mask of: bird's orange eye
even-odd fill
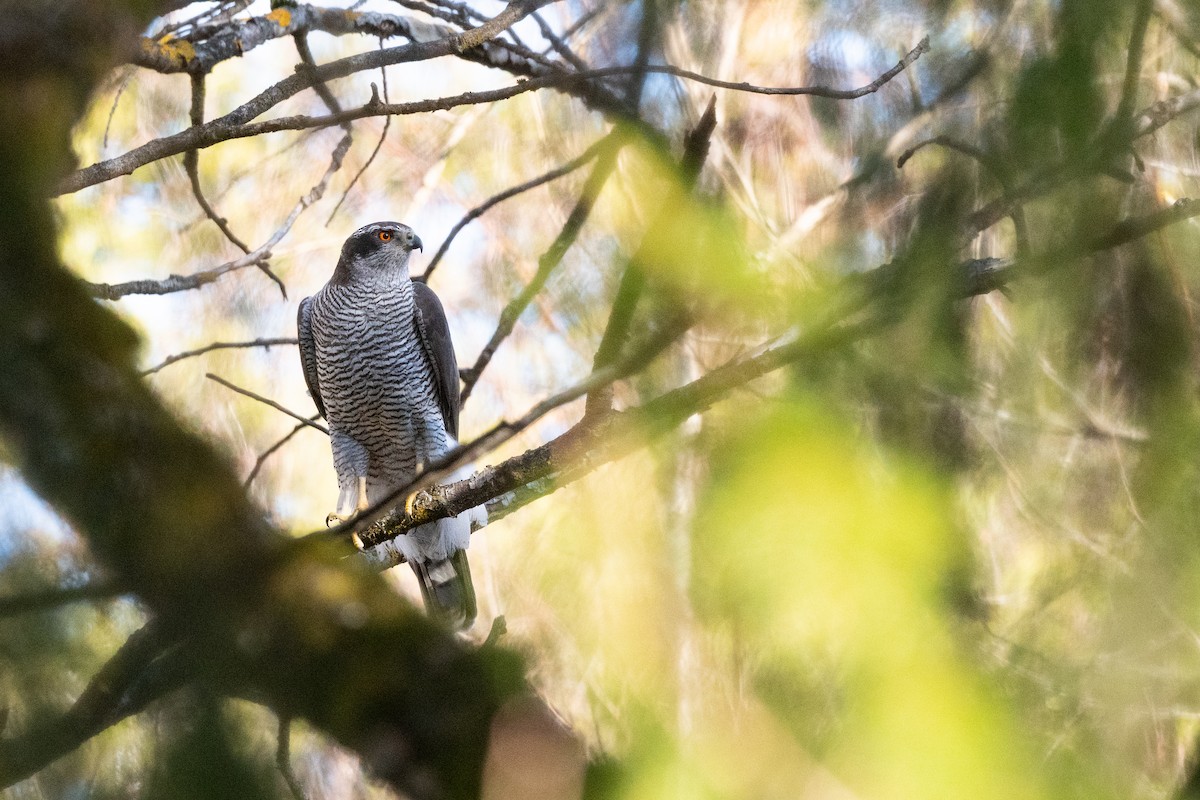
[[[388,242],[392,240],[393,234],[389,231],[384,230],[378,232],[378,238],[384,242]]]

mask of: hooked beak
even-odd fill
[[[419,236],[414,234],[414,238],[412,244],[412,249],[420,249],[423,253],[423,245],[422,241]]]

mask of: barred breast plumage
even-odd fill
[[[415,332],[412,281],[402,280],[382,280],[365,285],[358,282],[347,286],[328,284],[312,298],[313,329],[321,391],[330,425],[344,431],[365,447],[368,455],[368,498],[371,503],[413,477],[418,466],[444,454],[449,449],[447,427],[438,405],[434,375]]]

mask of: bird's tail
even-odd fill
[[[477,612],[475,593],[465,550],[458,550],[444,560],[420,562],[414,559],[410,563],[418,578],[423,599],[430,614],[444,620],[457,630],[465,629],[473,623]]]

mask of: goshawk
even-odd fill
[[[410,279],[409,262],[413,249],[422,249],[421,239],[407,226],[396,222],[377,222],[358,229],[346,241],[331,279],[319,292],[299,303],[298,334],[305,380],[318,409],[328,420],[340,494],[335,519],[348,519],[411,480],[418,470],[456,445],[460,404],[458,367],[443,307],[433,290]],[[397,545],[416,573],[427,609],[459,628],[472,624],[477,608],[465,550],[469,545],[471,519],[480,509],[422,526],[397,539]]]

